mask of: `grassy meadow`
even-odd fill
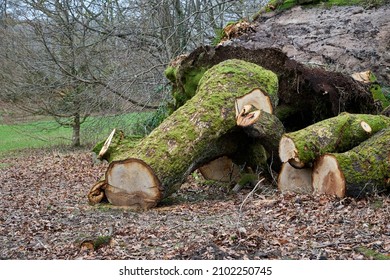
[[[57,147],[61,147],[66,148],[71,146],[72,131],[72,127],[61,127],[53,120],[46,118],[39,120],[20,120],[11,124],[5,124],[0,118],[0,158],[8,155],[11,153],[16,153],[30,149]],[[116,116],[110,116],[90,117],[82,124],[81,131],[81,144],[85,147],[91,147],[97,142],[106,138],[112,129],[116,128],[124,131],[127,135],[144,133],[142,125],[153,113],[139,113],[139,112]]]

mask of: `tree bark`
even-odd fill
[[[369,193],[382,191],[390,187],[390,127],[377,133],[373,136],[351,150],[344,153],[333,153],[320,156],[315,162],[313,172],[313,187],[315,193],[322,193],[332,195],[339,197],[349,196],[360,197]]]
[[[168,196],[177,190],[190,173],[206,163],[221,156],[234,154],[240,142],[245,144],[245,136],[236,126],[236,100],[242,97],[256,89],[260,89],[274,100],[271,96],[275,96],[278,88],[278,81],[276,75],[270,71],[254,64],[238,60],[227,60],[209,69],[202,78],[196,95],[171,115],[157,128],[137,145],[127,151],[116,152],[112,151],[110,156],[112,160],[106,173],[105,181],[108,186],[120,189],[117,193],[124,192],[131,198],[122,200],[125,205],[139,205],[143,208],[152,208],[163,198]],[[139,174],[136,180],[126,174],[130,172]]]
[[[254,138],[257,141],[263,145],[269,156],[270,160],[273,164],[273,170],[280,170],[281,163],[278,154],[279,142],[285,132],[284,126],[280,120],[276,116],[265,111],[260,110],[252,111],[246,111],[249,109],[243,108],[242,112],[237,119],[237,125],[243,128],[244,132],[250,137]]]
[[[315,159],[325,153],[332,152],[344,152],[356,146],[380,130],[390,125],[390,118],[382,115],[350,114],[348,113],[342,113],[339,116],[322,121],[300,130],[285,134],[280,141],[279,148],[279,155],[282,162],[288,162],[293,166],[297,168],[302,168],[311,165]]]

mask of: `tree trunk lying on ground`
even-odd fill
[[[236,110],[241,111],[243,106],[248,102],[260,107],[266,103],[269,108],[276,106],[277,98],[278,81],[275,74],[254,64],[238,60],[227,60],[215,66],[207,71],[202,78],[196,95],[184,105],[167,118],[162,124],[133,148],[117,153],[111,152],[111,161],[100,189],[105,190],[108,200],[114,204],[146,208],[154,207],[160,200],[176,191],[191,172],[214,159],[226,155],[232,155],[240,145],[247,146],[242,132],[237,131],[236,122]],[[251,94],[255,89],[256,93],[252,99]]]
[[[309,165],[319,156],[328,152],[343,152],[352,148],[382,129],[390,126],[390,118],[382,115],[350,114],[343,113],[338,116],[319,122],[300,130],[283,135],[280,141],[279,148],[279,155],[282,162],[288,162],[293,166],[297,168],[302,168]]]
[[[313,184],[314,192],[333,195],[340,197],[349,196],[363,196],[368,193],[376,191],[382,191],[390,186],[390,127],[377,133],[373,136],[351,150],[344,153],[333,153],[320,156],[315,162],[313,172]]]

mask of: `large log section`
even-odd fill
[[[240,112],[246,104],[254,105],[256,109],[262,109],[272,113],[273,108],[277,103],[278,78],[274,73],[257,65],[239,60],[232,59],[224,61],[206,71],[199,83],[196,95],[177,110],[150,134],[139,142],[134,148],[118,153],[111,153],[112,160],[105,175],[104,184],[98,183],[99,189],[104,190],[109,201],[114,204],[138,207],[146,209],[156,206],[160,200],[176,191],[191,172],[208,162],[223,155],[233,156],[238,147],[250,145],[242,137],[246,135],[236,126],[237,111]],[[90,199],[91,204],[97,202]]]
[[[390,128],[381,131],[351,150],[344,153],[334,153],[322,155],[316,160],[313,170],[313,187],[315,193],[321,193],[339,196],[337,197],[352,196],[357,197],[369,194],[375,191],[380,192],[390,187]]]

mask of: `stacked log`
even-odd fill
[[[375,192],[379,193],[390,187],[390,129],[388,128],[377,133],[373,136],[352,149],[344,153],[331,153],[320,156],[314,163],[313,176],[313,185],[314,193],[323,193],[337,196],[338,197],[350,196],[359,197]]]
[[[319,122],[302,130],[285,134],[281,139],[279,146],[279,153],[283,166],[278,179],[278,187],[283,192],[312,193],[334,195],[338,197],[351,196],[361,196],[374,191],[380,191],[389,188],[390,168],[390,118],[380,115],[349,114],[344,113],[336,117]]]

